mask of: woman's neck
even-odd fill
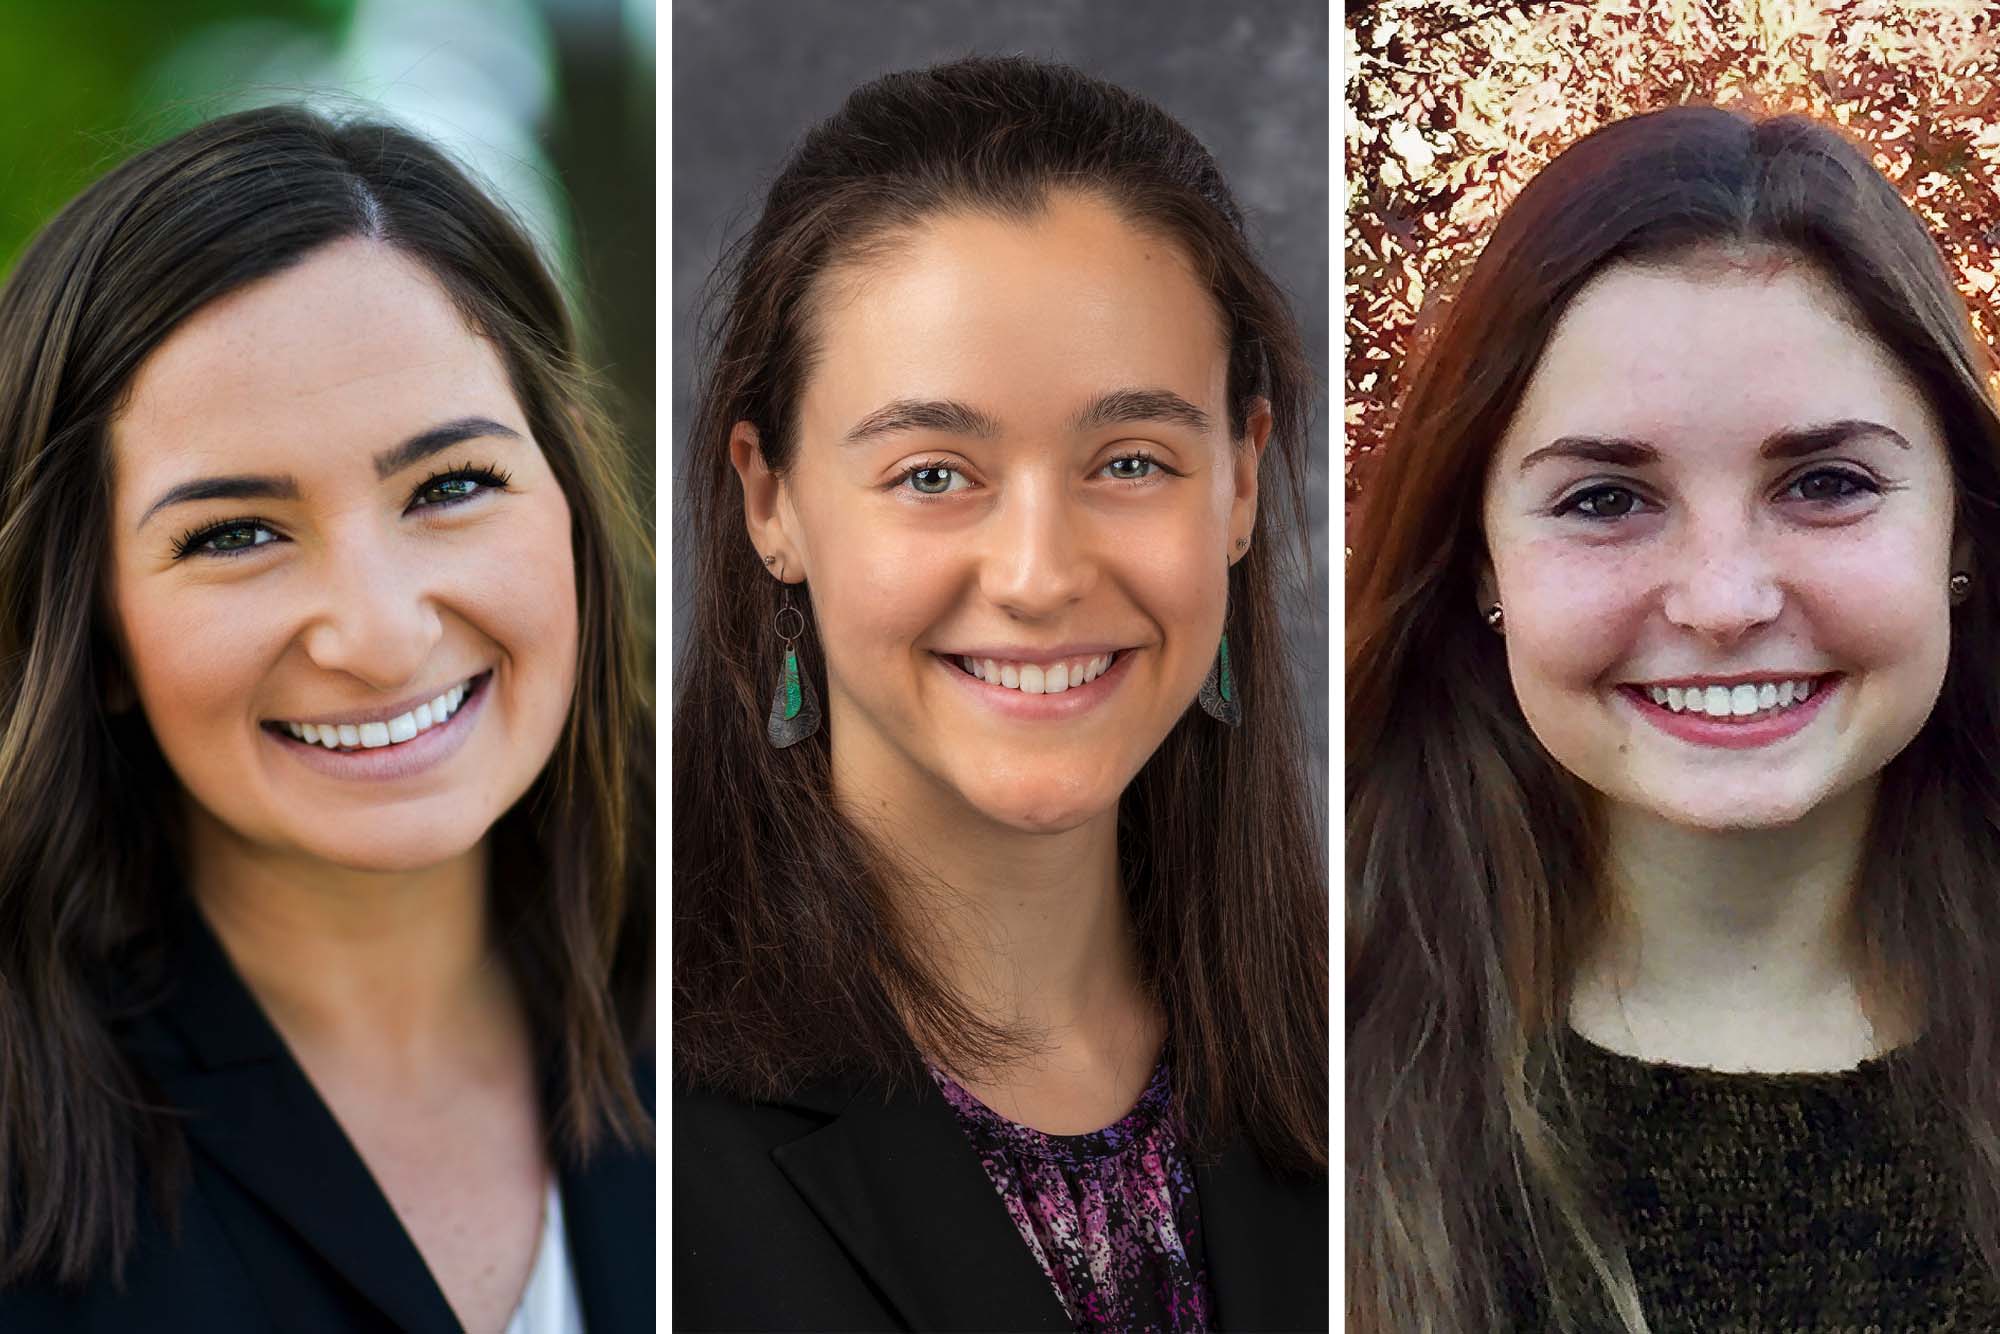
[[[897,908],[944,981],[986,1018],[1048,1035],[1052,1049],[1086,1052],[1130,1043],[1135,1011],[1146,1007],[1140,956],[1119,874],[1115,809],[1071,829],[1043,833],[1000,827],[941,801],[900,796],[892,803],[848,791],[838,794],[844,813],[908,872],[909,886],[898,894]]]
[[[514,1005],[509,979],[490,945],[484,843],[445,863],[413,872],[362,872],[270,852],[247,843],[198,809],[190,809],[190,888],[198,907],[259,1002],[295,1050],[363,1053],[379,1069],[435,1070],[457,1064],[450,1056],[495,1042],[495,1023],[510,1029]]]
[[[1605,930],[1583,961],[1571,995],[1570,1023],[1582,1034],[1608,1047],[1652,1059],[1727,1069],[1841,1069],[1890,1043],[1880,1002],[1867,994],[1855,925],[1854,904],[1874,790],[1866,785],[1821,804],[1795,825],[1777,829],[1717,832],[1688,830],[1623,807],[1606,810],[1606,879],[1611,911]]]

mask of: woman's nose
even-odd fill
[[[1689,534],[1676,553],[1674,572],[1668,577],[1662,611],[1673,624],[1718,644],[1730,643],[1777,619],[1783,607],[1784,595],[1779,567],[1758,533],[1709,527]]]
[[[1085,596],[1096,574],[1084,517],[1070,498],[1039,488],[1009,495],[982,535],[981,589],[992,602],[1022,619],[1040,619],[1058,613]]]
[[[435,569],[423,562],[396,558],[393,545],[368,551],[349,548],[331,554],[320,571],[310,619],[302,637],[305,650],[316,665],[353,676],[375,688],[389,690],[408,685],[422,674],[442,637],[442,624],[434,594]]]

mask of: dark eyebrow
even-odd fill
[[[1573,459],[1627,467],[1640,467],[1659,461],[1658,451],[1649,444],[1635,439],[1585,436],[1565,436],[1525,456],[1517,471],[1524,472],[1537,463],[1553,459]]]
[[[1760,448],[1760,456],[1767,459],[1794,459],[1837,448],[1855,436],[1875,434],[1906,450],[1913,447],[1903,435],[1886,425],[1861,419],[1843,419],[1828,423],[1774,433],[1765,440]]]
[[[292,500],[298,499],[297,480],[288,475],[234,475],[198,479],[172,486],[149,506],[136,526],[141,528],[156,512],[172,506],[196,501],[270,498]],[[519,439],[519,433],[493,420],[477,416],[458,419],[430,429],[372,458],[378,479],[385,480],[413,464],[465,440],[489,436]]]
[[[990,438],[1000,434],[1000,427],[989,416],[964,403],[950,400],[920,400],[905,399],[893,401],[871,412],[847,432],[842,440],[842,445],[855,445],[880,436],[906,431],[930,431]]]
[[[1161,421],[1182,425],[1199,432],[1206,432],[1212,423],[1209,415],[1177,394],[1166,389],[1118,389],[1102,395],[1073,420],[1073,429],[1080,432],[1107,425],[1136,422]]]
[[[473,416],[455,420],[430,429],[374,457],[374,466],[378,479],[385,480],[413,464],[465,440],[486,437],[520,439],[519,433],[502,424],[487,418]]]
[[[1877,435],[1906,450],[1912,447],[1905,437],[1886,425],[1862,419],[1843,419],[1832,422],[1777,431],[1766,438],[1759,447],[1759,457],[1769,460],[1791,460],[1831,450],[1860,435]],[[1550,458],[1567,458],[1627,467],[1642,467],[1659,461],[1659,451],[1644,441],[1626,438],[1579,436],[1564,436],[1525,457],[1518,471]]]

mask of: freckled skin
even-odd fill
[[[1089,199],[1061,197],[1028,222],[967,214],[933,219],[882,257],[829,278],[820,332],[824,352],[802,397],[800,445],[778,507],[785,535],[808,578],[825,647],[837,782],[898,812],[1028,831],[1065,830],[1114,815],[1118,796],[1193,700],[1223,629],[1228,557],[1254,519],[1255,469],[1270,418],[1261,408],[1244,444],[1228,438],[1225,349],[1217,311],[1178,250]],[[1080,641],[1136,647],[1124,680],[1100,708],[1059,724],[1008,719],[969,702],[932,652],[979,645],[1048,645]],[[960,400],[1001,426],[993,440],[922,431],[848,447],[838,442],[858,420],[894,399]],[[1074,431],[1071,420],[1099,394],[1123,388],[1170,389],[1209,416],[1209,429],[1147,421]],[[956,469],[953,492],[928,498],[895,481],[914,462]],[[1112,478],[1105,465],[1138,449],[1168,469],[1137,483]]]
[[[114,479],[107,598],[143,713],[200,818],[262,854],[366,870],[415,870],[465,854],[527,789],[552,752],[574,688],[577,627],[568,506],[521,413],[494,346],[471,332],[441,290],[415,262],[371,242],[340,242],[195,314],[143,363],[111,439]],[[435,693],[487,667],[494,670],[483,712],[462,749],[426,774],[364,783],[317,774],[286,754],[259,726],[266,720],[332,718]],[[139,526],[142,513],[168,488],[196,477],[288,473],[298,480],[299,500],[214,500],[173,506]],[[512,428],[521,437],[473,439],[381,480],[371,457],[443,422],[477,414]],[[467,463],[512,474],[507,489],[433,511],[409,509],[418,482]],[[282,537],[234,557],[196,554],[173,560],[174,540],[190,530],[255,516]]]
[[[1509,673],[1528,724],[1558,762],[1606,798],[1687,827],[1778,827],[1874,779],[1928,718],[1944,676],[1950,633],[1947,581],[1952,565],[1952,482],[1942,433],[1931,409],[1883,347],[1849,321],[1842,297],[1801,264],[1760,272],[1705,261],[1674,268],[1614,266],[1589,285],[1565,314],[1498,449],[1483,501],[1492,588],[1504,605]],[[1618,684],[1769,670],[1846,674],[1837,692],[1805,730],[1766,747],[1737,750],[1698,746],[1664,734],[1615,693]],[[1907,450],[1878,435],[1860,435],[1821,455],[1786,461],[1758,457],[1771,433],[1847,419],[1879,422],[1903,436]],[[1639,468],[1572,459],[1521,466],[1531,452],[1570,434],[1646,440],[1662,458]],[[1551,511],[1594,485],[1623,486],[1644,502],[1623,517],[1601,521]],[[1823,476],[1814,502],[1792,484],[1827,467],[1878,479],[1883,491],[1830,502]]]

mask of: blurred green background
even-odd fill
[[[586,355],[608,385],[646,513],[652,508],[655,426],[655,9],[647,0],[0,0],[0,276],[12,266],[33,233],[94,177],[139,148],[220,113],[280,101],[303,101],[329,111],[384,115],[441,143],[529,225],[562,275],[586,330]]]

